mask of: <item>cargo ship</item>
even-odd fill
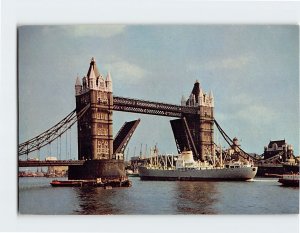
[[[141,166],[139,168],[139,175],[141,180],[169,180],[202,181],[200,180],[217,181],[230,180],[235,181],[242,180],[240,181],[250,180],[254,178],[257,172],[257,168],[249,161],[231,161],[221,165],[215,166],[211,164],[206,161],[202,162],[198,161],[194,161],[193,155],[192,151],[183,151],[178,157],[174,167],[159,166],[150,164]]]

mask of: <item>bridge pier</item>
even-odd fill
[[[125,170],[125,165],[123,160],[115,160],[111,159],[111,160],[86,160],[82,166],[69,166],[68,177],[69,180],[79,180],[83,179],[85,180],[101,178],[102,179],[116,179],[127,176],[126,175]]]

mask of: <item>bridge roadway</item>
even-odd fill
[[[158,115],[170,117],[181,117],[185,114],[199,114],[199,108],[195,107],[190,107],[178,105],[169,104],[158,102],[148,101],[137,99],[114,96],[113,97],[113,110],[117,111],[121,111],[139,113],[145,114]]]
[[[19,160],[18,162],[18,166],[21,167],[38,167],[55,166],[61,166],[78,165],[83,165],[85,161],[86,160],[61,160],[45,161],[41,161],[23,160]]]

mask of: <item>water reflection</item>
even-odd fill
[[[216,214],[216,213],[212,206],[217,202],[216,195],[216,184],[212,182],[143,182],[136,180],[132,188],[118,188],[110,190],[105,190],[101,188],[91,187],[74,188],[80,208],[74,214],[83,214],[87,215],[91,214],[102,215],[108,215],[112,214],[116,215],[121,214]]]
[[[176,189],[177,196],[176,201],[177,201],[176,205],[178,214],[217,214],[213,207],[216,202],[218,201],[216,197],[217,191],[217,187],[216,189],[217,183],[215,182],[188,182],[177,182],[177,191]]]
[[[118,198],[116,194],[116,190],[104,190],[103,188],[97,187],[84,187],[80,188],[74,188],[79,202],[80,210],[76,210],[76,214],[80,214],[91,215],[91,214],[98,215],[100,215],[121,214],[121,212],[117,205],[114,204],[115,200],[119,199]]]

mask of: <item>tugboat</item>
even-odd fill
[[[299,186],[299,181],[300,177],[299,173],[295,174],[285,174],[281,176],[283,177],[279,178],[278,182],[282,184],[284,186],[300,187]]]
[[[126,175],[129,177],[139,177],[139,173],[137,169],[134,171],[130,169],[127,169],[126,171]]]

